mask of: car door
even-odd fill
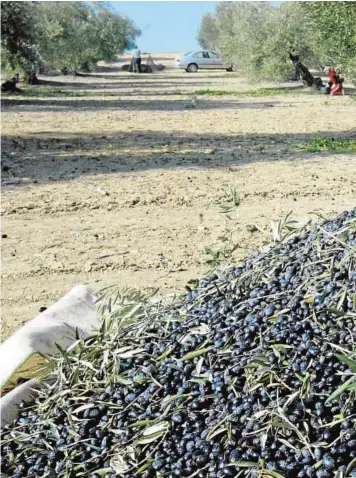
[[[211,62],[211,68],[214,69],[223,69],[224,67],[222,59],[214,52],[208,52],[209,57]]]
[[[209,68],[209,61],[210,61],[209,57],[205,51],[199,51],[194,54],[194,58],[198,66],[198,68],[203,69]]]

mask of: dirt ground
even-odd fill
[[[233,258],[238,261],[259,247],[265,237],[259,232],[250,232],[249,225],[265,226],[292,209],[294,219],[305,221],[312,210],[321,209],[327,214],[340,212],[355,205],[356,177],[356,158],[350,154],[310,153],[299,151],[298,145],[318,135],[349,136],[355,132],[355,101],[348,97],[328,97],[291,90],[289,95],[261,96],[198,96],[194,106],[192,99],[193,91],[205,89],[241,91],[262,86],[252,86],[235,75],[205,71],[194,74],[168,69],[158,73],[137,75],[122,72],[120,63],[100,67],[88,77],[47,77],[45,86],[33,87],[33,95],[5,97],[2,112],[2,216],[2,296],[2,333],[4,338],[37,314],[41,306],[50,306],[77,283],[87,284],[96,291],[111,284],[136,287],[157,287],[160,294],[183,291],[188,280],[203,275],[209,268],[204,248],[212,245],[231,223],[220,213],[220,205],[227,201],[226,192],[230,186],[235,187],[241,198],[234,225],[234,242],[238,245]],[[160,63],[170,64],[172,55],[154,59]],[[292,86],[271,84],[264,87]]]

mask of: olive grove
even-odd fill
[[[288,78],[293,73],[293,66],[289,58],[289,52],[297,52],[303,62],[310,67],[319,67],[332,64],[339,68],[351,80],[356,80],[356,2],[282,2],[278,8],[267,2],[219,2],[214,15],[203,16],[198,35],[198,39],[202,47],[210,49],[212,44],[228,62],[232,62],[237,70],[243,70],[248,77],[255,80],[270,79],[280,80]]]

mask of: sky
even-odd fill
[[[216,6],[219,2],[209,1],[114,1],[108,2],[115,11],[129,17],[137,26],[142,31],[142,35],[138,38],[137,42],[139,49],[143,52],[155,53],[162,52],[185,52],[191,50],[198,49],[199,45],[197,39],[199,24],[204,13],[214,13]]]
[[[142,35],[138,38],[137,43],[141,51],[153,53],[162,52],[181,52],[195,49],[199,47],[197,40],[198,29],[203,13],[213,13],[218,2],[209,1],[117,1],[109,3],[116,12],[124,14],[134,21],[138,28],[142,31]]]

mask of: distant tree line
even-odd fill
[[[70,73],[75,73],[80,69],[91,70],[99,60],[112,61],[126,49],[131,48],[140,32],[131,20],[112,11],[105,3],[97,2],[77,2],[73,1],[33,2],[3,1],[1,5],[1,23],[2,69],[9,74],[13,72],[19,72],[26,77],[31,76],[36,68],[48,64],[60,69],[64,68]]]
[[[289,58],[289,52],[297,53],[302,61],[309,67],[318,67],[332,64],[341,69],[347,78],[356,82],[356,2],[340,1],[323,2],[317,1],[306,2],[282,2],[279,7],[274,7],[268,2],[220,2],[214,14],[203,15],[198,35],[198,39],[202,48],[218,50],[227,62],[233,63],[238,70],[243,70],[248,77],[258,80],[273,79],[279,80],[288,78],[293,72],[293,66]]]

